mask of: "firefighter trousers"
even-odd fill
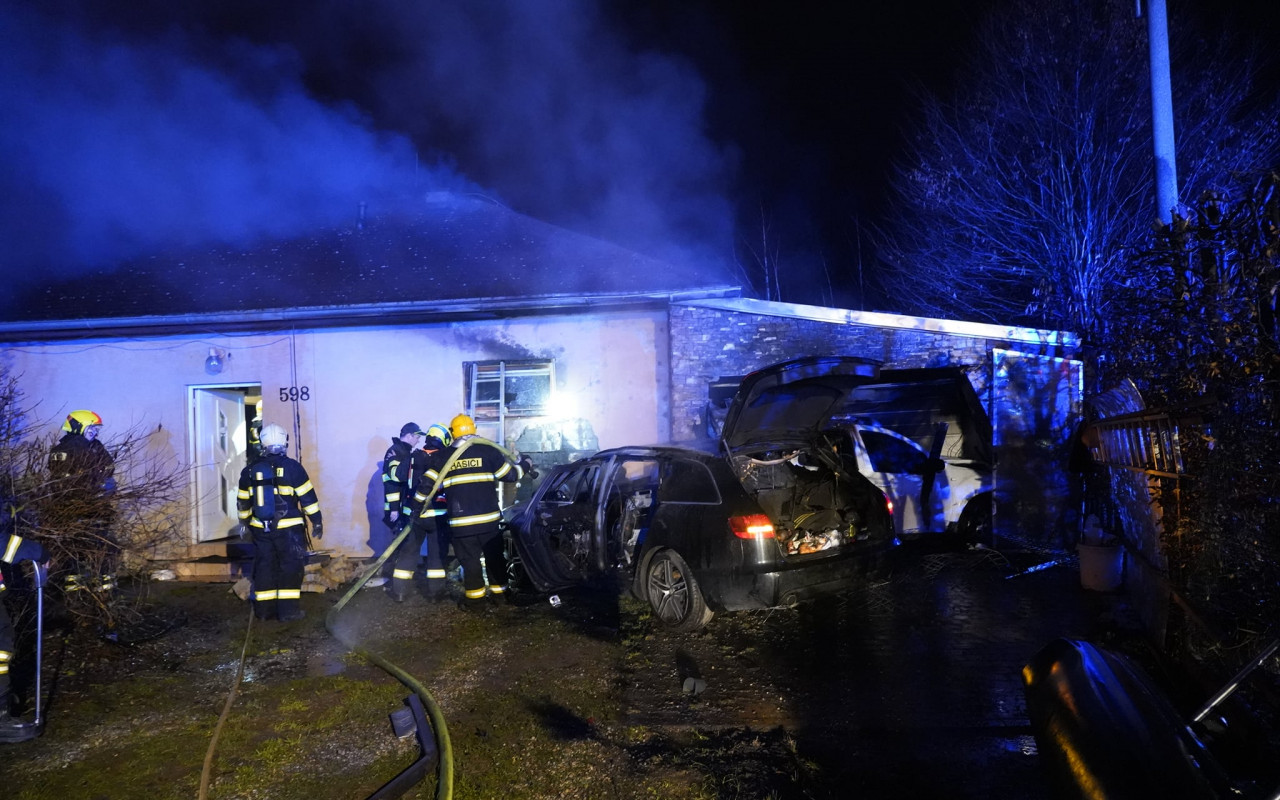
[[[503,537],[500,530],[495,529],[486,532],[470,533],[464,536],[452,535],[452,546],[463,568],[464,601],[472,602],[482,600],[487,592],[495,596],[503,595],[507,589],[507,569]]]
[[[392,576],[392,591],[401,598],[407,597],[413,586],[413,577],[421,557],[420,552],[425,531],[420,527],[418,522],[414,520],[405,524],[411,527],[393,554],[391,561],[393,565]],[[393,534],[397,536],[404,530],[403,526],[397,527],[393,525]]]
[[[9,710],[10,670],[13,665],[16,639],[15,631],[7,608],[4,602],[4,592],[0,592],[0,716],[7,714]]]
[[[301,615],[300,598],[306,559],[306,548],[302,525],[265,532],[254,530],[254,554],[252,571],[254,612],[259,619],[293,619]]]

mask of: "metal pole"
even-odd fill
[[[1157,217],[1163,225],[1172,223],[1172,213],[1178,202],[1177,174],[1172,102],[1167,19],[1165,0],[1148,0],[1147,14],[1151,87],[1153,140],[1154,147],[1157,208]]]
[[[37,626],[35,680],[35,712],[34,723],[37,733],[43,728],[42,690],[42,653],[43,631],[43,594],[44,586],[47,580],[47,569],[41,564],[33,561],[34,569],[34,578],[37,589]]]
[[[1211,699],[1198,710],[1193,717],[1193,722],[1200,722],[1220,703],[1233,693],[1244,679],[1255,669],[1265,662],[1280,646],[1280,638],[1271,642],[1262,652],[1243,668]]]

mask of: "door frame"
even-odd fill
[[[200,466],[197,462],[199,449],[197,438],[197,398],[199,392],[210,390],[236,391],[244,395],[246,409],[254,404],[249,403],[249,398],[255,395],[261,398],[262,386],[261,382],[236,381],[232,382],[205,383],[188,385],[186,394],[187,420],[186,426],[187,442],[191,475],[189,494],[190,503],[188,544],[193,546],[218,539],[200,540],[200,516],[201,506],[200,487],[197,472]],[[244,442],[244,452],[248,452],[248,432],[247,424],[244,428]]]

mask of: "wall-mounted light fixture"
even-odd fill
[[[210,375],[216,375],[221,373],[229,360],[231,356],[230,352],[217,349],[218,348],[210,348],[208,357],[206,358],[204,366],[206,373]]]

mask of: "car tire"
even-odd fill
[[[964,508],[956,525],[956,536],[962,544],[989,543],[993,540],[994,524],[992,495],[987,493],[971,498]]]
[[[696,631],[706,626],[715,615],[707,605],[692,571],[680,555],[673,550],[657,551],[648,561],[645,571],[645,593],[649,603],[655,614],[662,623],[677,631]]]

